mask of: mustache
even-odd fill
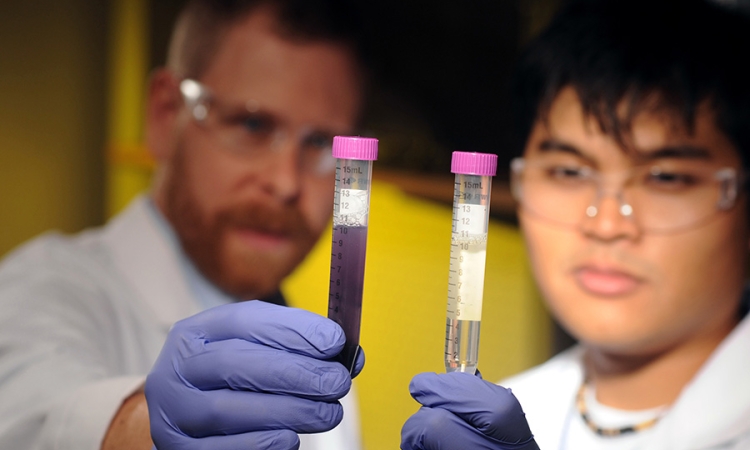
[[[248,203],[224,209],[217,214],[214,227],[219,228],[233,227],[248,228],[265,233],[292,236],[310,236],[312,232],[298,208],[276,208],[254,203]]]

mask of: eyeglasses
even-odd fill
[[[645,231],[656,233],[673,232],[700,225],[719,212],[731,209],[736,201],[741,183],[736,170],[728,167],[716,169],[707,166],[700,161],[671,161],[654,165],[635,166],[623,172],[602,173],[580,162],[553,158],[540,160],[527,160],[518,157],[511,162],[511,187],[514,196],[524,210],[550,222],[566,226],[578,226],[587,218],[595,218],[599,212],[601,201],[609,195],[618,201],[620,215],[634,221]]]
[[[187,107],[195,121],[215,134],[221,145],[232,153],[248,159],[265,159],[283,147],[285,141],[290,138],[295,139],[300,153],[300,166],[304,172],[322,176],[331,174],[335,168],[335,160],[332,156],[333,135],[307,126],[293,128],[272,113],[263,110],[260,104],[253,100],[232,103],[218,98],[208,87],[197,81],[190,79],[183,79],[180,83],[179,88]]]

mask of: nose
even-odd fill
[[[620,239],[637,239],[641,233],[640,228],[634,219],[632,206],[624,200],[622,192],[608,192],[600,191],[592,203],[586,209],[586,213],[581,226],[581,230],[586,236],[603,241],[612,241]]]
[[[301,192],[303,175],[300,164],[300,153],[299,143],[292,136],[280,135],[275,140],[272,148],[266,156],[267,162],[261,175],[266,192],[284,203],[292,202],[298,198]]]

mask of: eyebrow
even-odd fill
[[[282,124],[286,123],[282,120],[282,116],[273,110],[260,107],[252,111],[245,107],[245,103],[230,104],[229,106],[233,114],[241,113],[245,113],[249,116],[267,118],[271,120],[275,124]],[[355,135],[357,130],[351,129],[341,129],[337,130],[329,126],[324,125],[316,126],[307,125],[308,131],[307,135],[316,134],[322,134],[328,136],[330,136],[332,140],[334,136],[341,135]],[[224,99],[220,100],[228,104],[230,103]]]
[[[667,158],[672,159],[699,160],[711,160],[712,155],[710,151],[704,147],[689,145],[673,145],[646,151],[636,151],[637,159],[644,161],[650,161]],[[548,152],[557,151],[574,155],[588,160],[592,159],[574,145],[553,139],[546,139],[539,144],[539,150],[543,152]]]
[[[553,139],[544,139],[539,145],[539,150],[543,152],[556,151],[578,155],[583,157],[583,153],[579,149],[574,146],[570,144]]]
[[[643,152],[638,152],[640,159],[647,160],[652,160],[666,158],[705,160],[711,160],[711,154],[707,148],[689,145],[677,145],[675,146],[667,146],[656,149]]]
[[[541,152],[560,152],[570,154],[583,159],[592,164],[595,162],[591,157],[583,152],[575,146],[571,144],[551,138],[541,141],[538,147]]]

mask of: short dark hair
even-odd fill
[[[171,38],[167,58],[167,66],[181,76],[199,78],[211,63],[211,57],[227,29],[235,23],[261,7],[271,7],[276,14],[279,35],[290,40],[301,41],[329,41],[349,46],[363,65],[366,58],[365,42],[362,31],[363,25],[361,13],[350,0],[190,0],[178,16]]]
[[[744,68],[750,49],[750,20],[736,11],[702,0],[579,0],[568,4],[527,48],[518,64],[513,85],[513,107],[516,118],[517,148],[522,150],[536,120],[544,119],[552,102],[564,87],[571,86],[576,90],[585,112],[597,121],[603,131],[619,139],[628,131],[630,120],[644,108],[665,108],[681,116],[688,130],[692,130],[697,107],[705,101],[709,101],[716,115],[716,124],[733,142],[742,156],[744,167],[748,169],[750,146],[750,79]],[[629,108],[626,118],[618,117],[617,107],[624,102]],[[658,105],[651,104],[655,93]]]

